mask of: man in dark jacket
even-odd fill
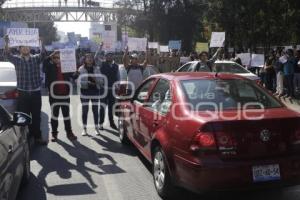
[[[52,138],[52,142],[56,142],[58,133],[58,121],[59,111],[61,108],[64,119],[65,129],[68,139],[72,140],[76,140],[77,138],[72,132],[70,116],[70,85],[71,85],[70,81],[71,75],[69,74],[63,74],[61,70],[60,61],[60,55],[59,51],[56,51],[50,55],[44,62],[44,68],[46,83],[46,85],[49,91],[49,100],[51,108],[51,116]]]
[[[100,89],[100,96],[103,96],[103,94],[107,94],[104,97],[100,99],[100,116],[99,129],[103,131],[103,125],[105,118],[105,109],[107,104],[108,106],[108,111],[110,126],[113,129],[117,130],[117,128],[114,122],[113,116],[114,116],[113,110],[115,103],[115,97],[113,92],[114,88],[112,87],[117,85],[115,85],[119,80],[119,66],[113,61],[113,57],[112,53],[109,53],[109,52],[105,54],[105,60],[103,63],[99,57],[100,57],[100,52],[101,54],[103,44],[102,44],[97,52],[95,56],[95,60],[98,66],[100,66],[100,70],[101,74],[107,78],[107,85]]]

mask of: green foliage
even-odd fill
[[[262,47],[266,50],[273,46],[281,46],[300,43],[300,0],[202,0],[120,0],[120,4],[128,9],[138,5],[142,5],[142,11],[135,17],[123,13],[119,15],[119,21],[121,25],[128,26],[136,31],[136,35],[148,35],[150,40],[155,40],[166,44],[168,40],[179,39],[183,40],[183,50],[192,50],[196,41],[200,41],[205,42],[209,40],[211,31],[226,31],[227,45],[233,47],[245,50],[249,48],[254,50],[258,47]]]
[[[54,26],[54,22],[41,22],[37,23],[29,23],[29,27],[32,27],[39,28],[39,33],[42,38],[45,45],[49,45],[54,41],[60,40],[59,39],[57,33],[57,28]]]

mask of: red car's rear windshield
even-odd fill
[[[191,106],[191,109],[196,111],[217,110],[229,110],[252,109],[259,109],[278,108],[283,107],[277,100],[262,89],[250,80],[241,80],[237,79],[223,80],[219,79],[207,80],[188,80],[180,81],[185,94],[187,101],[188,105]]]

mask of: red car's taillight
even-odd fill
[[[233,135],[231,133],[223,132],[217,132],[216,134],[217,142],[219,149],[219,150],[223,150],[234,149],[237,147],[237,142]]]
[[[214,133],[201,133],[201,132],[197,134],[193,140],[192,144],[190,148],[192,151],[205,150],[216,150],[216,143],[215,138],[213,134]]]
[[[18,91],[16,90],[10,90],[12,91],[8,91],[1,95],[0,94],[0,99],[14,99],[18,98]]]

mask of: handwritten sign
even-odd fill
[[[204,43],[198,42],[196,44],[196,52],[200,53],[200,52],[204,51],[208,52],[209,48],[208,47],[208,43]]]
[[[34,47],[38,47],[40,46],[39,37],[39,30],[34,28],[8,28],[7,30],[7,34],[9,38],[9,46],[12,47],[25,46]]]
[[[159,47],[159,43],[157,42],[149,42],[148,45],[149,49],[158,49]]]
[[[212,32],[211,40],[210,42],[210,46],[211,48],[218,47],[222,47],[224,46],[225,38],[225,32]]]
[[[164,53],[169,52],[169,46],[160,46],[160,52]]]
[[[251,65],[250,64],[251,58],[251,54],[249,53],[240,53],[242,54],[237,54],[237,57],[241,59],[242,65],[247,66]]]
[[[129,37],[128,40],[128,45],[129,51],[146,51],[147,43],[147,38],[135,38]]]
[[[265,58],[264,54],[252,54],[251,63],[251,67],[263,67],[265,63]]]
[[[169,49],[176,50],[180,50],[181,48],[181,40],[170,40],[169,43],[168,47],[169,45]]]
[[[76,62],[75,49],[73,48],[69,48],[67,49],[61,49],[60,51],[60,55],[61,67],[62,73],[76,72]]]

